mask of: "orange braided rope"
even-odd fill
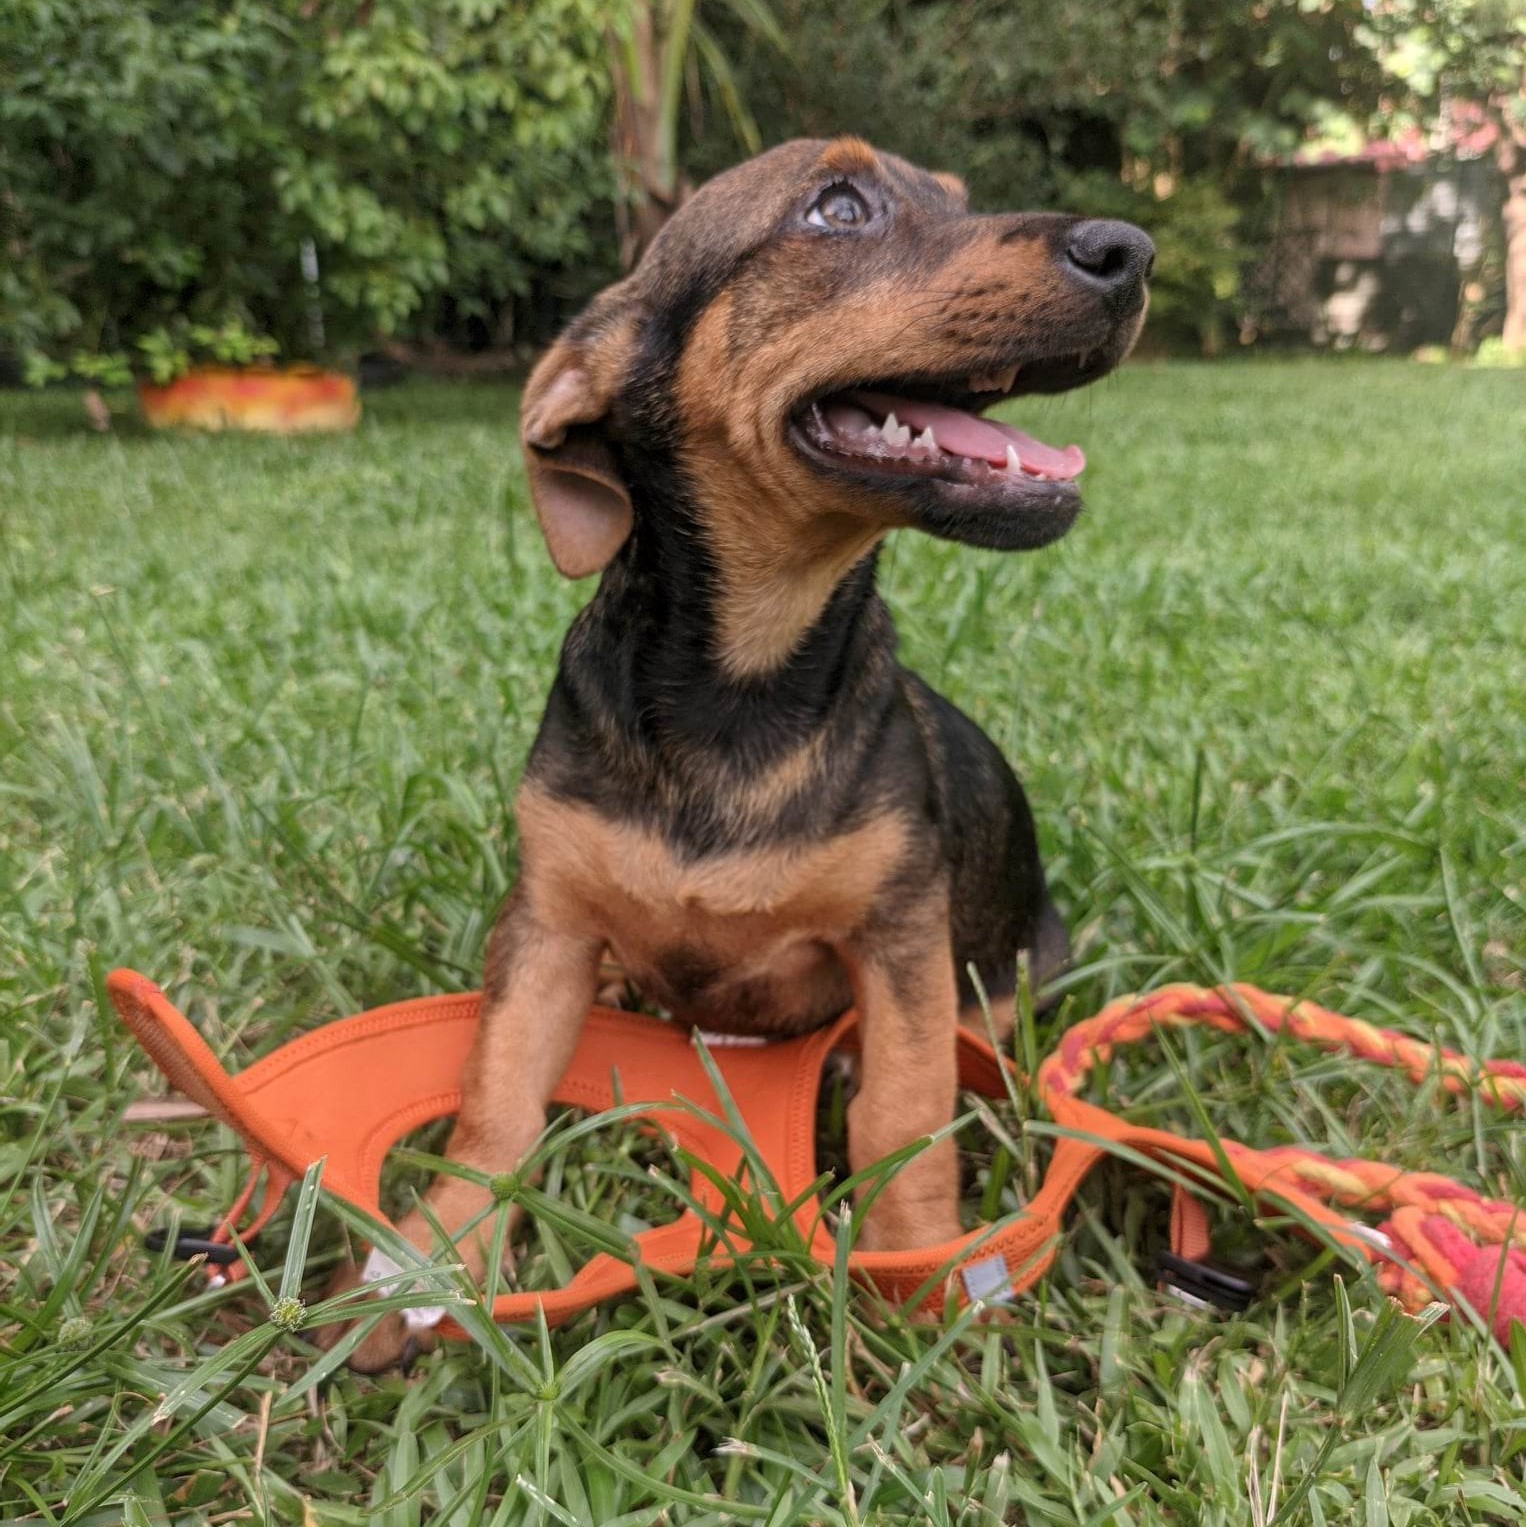
[[[1398,1260],[1381,1259],[1378,1275],[1381,1286],[1411,1310],[1422,1308],[1440,1292],[1464,1298],[1506,1341],[1511,1320],[1526,1322],[1526,1214],[1520,1206],[1487,1197],[1439,1173],[1405,1171],[1377,1160],[1329,1158],[1296,1145],[1259,1150],[1223,1140],[1225,1154],[1237,1170],[1256,1167],[1258,1177],[1341,1208],[1391,1216],[1379,1228]],[[1063,1119],[1093,1068],[1106,1063],[1118,1046],[1146,1040],[1158,1029],[1203,1025],[1230,1034],[1258,1028],[1403,1071],[1417,1084],[1432,1078],[1453,1095],[1475,1094],[1504,1112],[1526,1111],[1526,1065],[1506,1060],[1473,1061],[1456,1052],[1304,1002],[1273,995],[1243,984],[1213,990],[1179,983],[1143,996],[1122,998],[1068,1030],[1038,1070],[1038,1087],[1051,1114]]]

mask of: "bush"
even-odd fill
[[[1500,336],[1491,336],[1481,342],[1473,358],[1473,364],[1486,369],[1503,369],[1526,368],[1526,349],[1507,347]]]
[[[342,353],[380,335],[474,319],[502,338],[515,301],[591,255],[591,230],[607,204],[602,0],[199,0],[12,0],[0,13],[0,344],[29,359],[34,379],[66,369],[108,381],[150,369],[161,376],[202,354],[245,359],[276,344],[288,356]],[[606,272],[592,269],[566,281],[574,298]]]

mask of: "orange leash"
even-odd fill
[[[252,1163],[247,1186],[207,1239],[180,1238],[182,1254],[206,1251],[235,1280],[245,1271],[229,1246],[234,1230],[247,1240],[272,1217],[286,1188],[325,1156],[324,1188],[385,1223],[378,1196],[384,1155],[407,1132],[459,1108],[459,1081],[480,1008],[478,994],[410,1000],[321,1026],[233,1076],[153,982],[122,969],[106,980],[116,1010],[171,1083],[239,1134]],[[1246,985],[1210,989],[1179,985],[1116,1001],[1066,1032],[1037,1073],[1038,1092],[1062,1133],[1040,1191],[1024,1209],[993,1225],[931,1249],[853,1253],[849,1268],[893,1300],[939,1304],[948,1279],[959,1302],[1011,1296],[1033,1286],[1055,1260],[1065,1212],[1085,1176],[1110,1152],[1122,1146],[1205,1183],[1222,1178],[1221,1158],[1208,1143],[1133,1124],[1077,1097],[1089,1073],[1119,1046],[1147,1039],[1159,1028],[1204,1025],[1230,1034],[1258,1028],[1405,1071],[1416,1084],[1434,1076],[1449,1093],[1472,1093],[1501,1110],[1526,1110],[1526,1066],[1508,1061],[1471,1062],[1459,1054]],[[1526,1323],[1526,1209],[1483,1196],[1448,1178],[1364,1160],[1333,1160],[1295,1146],[1260,1150],[1222,1139],[1218,1144],[1244,1191],[1257,1201],[1283,1205],[1378,1265],[1382,1286],[1412,1309],[1439,1295],[1470,1307],[1505,1341],[1512,1319]],[[721,1103],[687,1032],[656,1019],[595,1007],[552,1102],[600,1111],[630,1103],[697,1162],[689,1186],[699,1204],[720,1219],[724,1200],[702,1165],[733,1181],[743,1171],[742,1149],[727,1131],[674,1102],[679,1097],[718,1117]],[[816,1109],[823,1064],[831,1050],[851,1045],[857,1019],[850,1014],[817,1033],[761,1047],[719,1046],[711,1057],[759,1155],[768,1166],[813,1254],[830,1266],[834,1247],[814,1194]],[[561,1289],[500,1295],[491,1309],[495,1321],[545,1319],[553,1326],[638,1285],[633,1263],[599,1252]],[[701,1258],[723,1266],[750,1250],[740,1233],[716,1234],[691,1210],[672,1223],[634,1236],[634,1260],[654,1272],[686,1275]],[[1004,1062],[980,1037],[959,1032],[960,1085],[990,1098],[1004,1095]],[[1206,1213],[1180,1186],[1174,1196],[1170,1239],[1178,1262],[1200,1263],[1208,1249]],[[266,1189],[258,1212],[243,1224],[262,1176]],[[1376,1232],[1350,1217],[1387,1214]],[[441,1334],[466,1335],[446,1316]]]

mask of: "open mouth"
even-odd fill
[[[1078,445],[1053,446],[1010,424],[981,417],[983,410],[1011,396],[1062,391],[1083,385],[1111,369],[1112,358],[1093,352],[951,377],[910,377],[845,388],[808,399],[792,416],[792,431],[798,447],[820,464],[865,477],[927,480],[951,487],[960,499],[977,499],[993,508],[1079,508],[1077,483],[1087,461]]]

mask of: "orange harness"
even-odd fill
[[[1526,1323],[1526,1209],[1484,1197],[1447,1177],[1362,1160],[1333,1160],[1296,1146],[1257,1150],[1223,1139],[1215,1145],[1132,1124],[1077,1097],[1091,1069],[1159,1028],[1205,1025],[1228,1034],[1256,1028],[1405,1071],[1416,1084],[1433,1077],[1450,1093],[1475,1093],[1501,1110],[1526,1110],[1526,1065],[1507,1061],[1473,1063],[1456,1053],[1246,985],[1213,989],[1178,984],[1115,1002],[1067,1031],[1037,1072],[1038,1093],[1060,1133],[1041,1190],[1021,1212],[944,1245],[912,1251],[855,1252],[849,1267],[892,1300],[940,1298],[947,1276],[959,1301],[1008,1297],[1036,1283],[1056,1256],[1065,1210],[1085,1176],[1106,1155],[1123,1147],[1204,1184],[1225,1179],[1225,1160],[1250,1198],[1277,1204],[1378,1264],[1381,1286],[1414,1310],[1439,1294],[1470,1307],[1506,1341],[1511,1319]],[[233,1280],[245,1270],[229,1253],[232,1231],[249,1238],[273,1215],[285,1190],[322,1156],[324,1188],[385,1223],[377,1193],[387,1150],[410,1130],[458,1110],[460,1074],[476,1027],[478,994],[410,1000],[323,1025],[232,1076],[153,982],[120,969],[106,983],[116,1009],[171,1083],[238,1133],[253,1165],[244,1189],[210,1238],[180,1249],[219,1251]],[[633,1103],[674,1143],[724,1178],[735,1179],[744,1165],[737,1140],[699,1111],[721,1112],[715,1090],[687,1031],[656,1019],[595,1007],[552,1101],[598,1111]],[[830,1265],[835,1250],[814,1193],[816,1108],[823,1062],[852,1038],[852,1014],[817,1033],[761,1047],[721,1046],[711,1056],[762,1158],[814,1254]],[[499,1295],[491,1312],[498,1322],[544,1317],[553,1326],[638,1285],[632,1262],[599,1252],[561,1289]],[[749,1249],[735,1232],[719,1238],[693,1211],[633,1238],[635,1260],[655,1273],[687,1274],[702,1256],[722,1266]],[[1208,1254],[1208,1221],[1200,1203],[1178,1185],[1170,1218],[1174,1264],[1189,1269]],[[962,1030],[958,1039],[960,1084],[989,1098],[1004,1094],[1003,1062],[982,1039]],[[704,1170],[690,1177],[695,1200],[720,1217],[723,1198]],[[240,1229],[263,1173],[267,1183],[259,1211]],[[1350,1216],[1387,1214],[1376,1232]],[[447,1317],[441,1335],[466,1335]]]

